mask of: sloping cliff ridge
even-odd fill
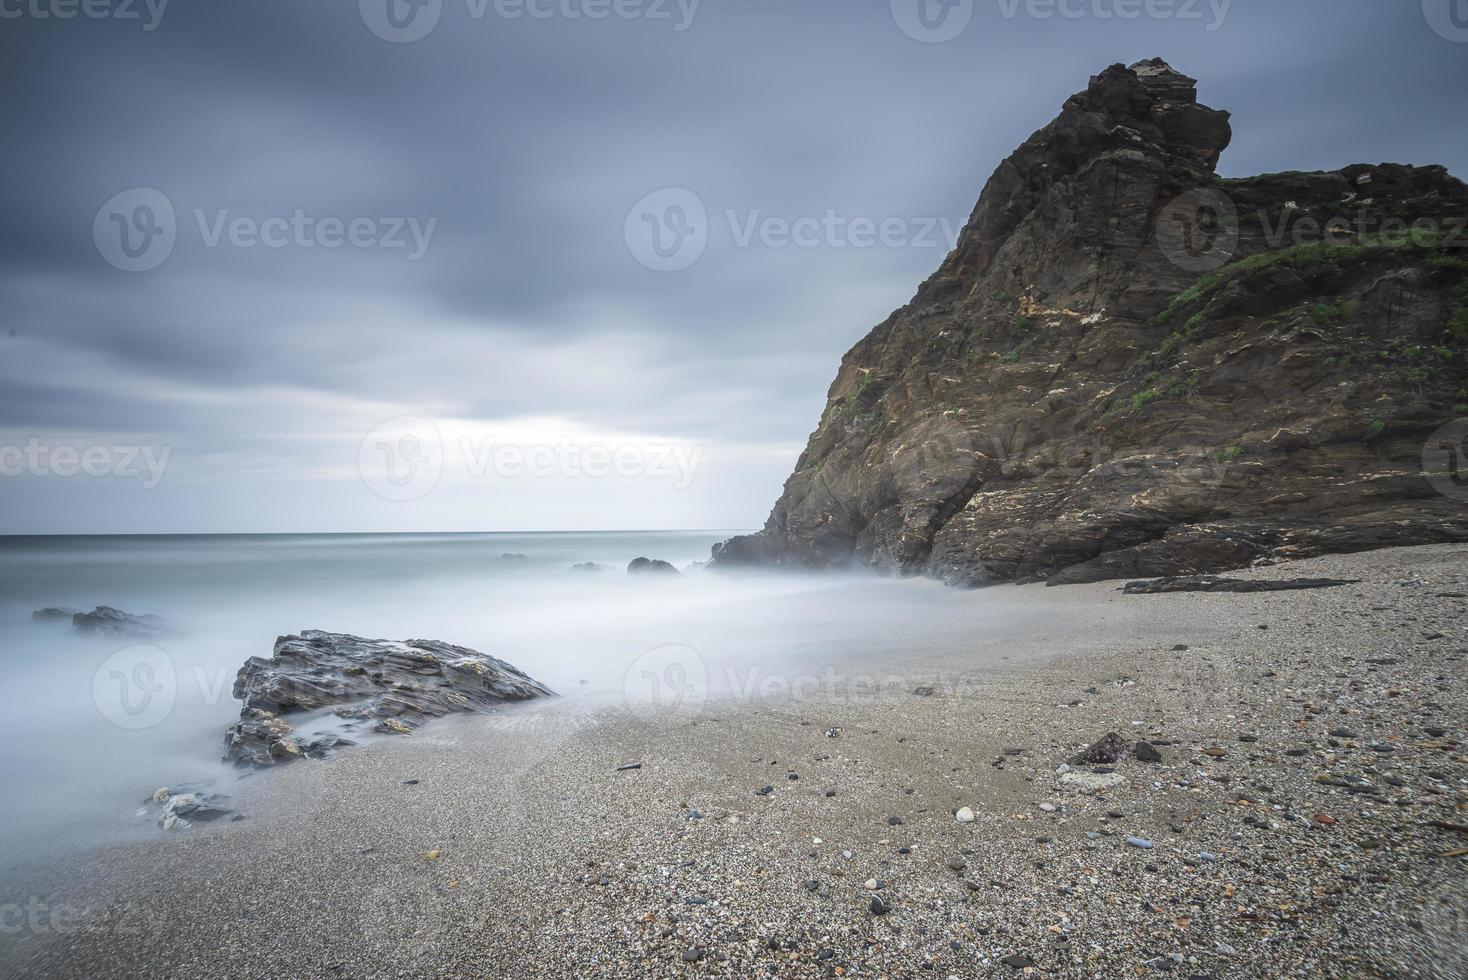
[[[762,531],[715,546],[714,565],[767,564],[834,568],[855,562],[900,574],[928,574],[959,585],[1044,579],[1056,584],[1129,576],[1209,573],[1259,562],[1393,545],[1468,540],[1468,474],[1424,472],[1424,455],[1468,414],[1468,231],[1468,187],[1437,166],[1355,165],[1336,171],[1222,179],[1214,170],[1231,137],[1229,114],[1197,103],[1196,81],[1153,59],[1106,69],[994,171],[953,251],[914,297],[845,354],[821,419]]]

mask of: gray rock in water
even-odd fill
[[[270,766],[354,743],[330,733],[311,740],[302,739],[282,716],[330,708],[339,718],[372,723],[372,732],[409,734],[429,719],[453,713],[485,711],[503,703],[554,695],[549,689],[506,662],[470,649],[432,640],[388,641],[313,630],[277,639],[272,658],[250,658],[238,672],[232,695],[243,702],[241,718],[226,734],[226,759],[245,765]]]
[[[49,607],[37,610],[32,613],[32,619],[36,621],[48,621],[71,620],[81,611],[68,607]]]
[[[79,632],[111,636],[139,638],[155,638],[171,632],[171,627],[163,618],[150,614],[135,615],[107,606],[98,606],[91,612],[76,612],[72,618],[73,628]]]
[[[667,561],[638,557],[630,563],[627,570],[629,574],[680,574],[677,568]]]
[[[594,562],[589,561],[575,564],[571,566],[571,571],[587,573],[596,573],[610,570],[610,566]]]
[[[1211,576],[1188,576],[1129,582],[1121,590],[1126,594],[1157,594],[1182,592],[1241,593],[1253,593],[1312,589],[1334,587],[1355,583],[1360,580],[1345,580],[1325,578],[1300,578],[1281,580],[1254,580],[1234,579]]]
[[[233,810],[221,804],[226,797],[206,791],[208,783],[158,789],[144,804],[143,813],[148,813],[151,807],[157,807],[157,823],[165,830],[185,830],[196,823],[206,823],[234,814]]]

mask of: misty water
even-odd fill
[[[727,532],[610,532],[602,533],[55,537],[0,538],[0,649],[5,665],[0,820],[6,866],[60,848],[105,844],[132,835],[162,832],[135,812],[153,788],[206,778],[228,781],[235,773],[220,761],[225,730],[239,715],[230,690],[237,668],[250,656],[269,656],[277,635],[318,628],[391,639],[432,638],[467,646],[505,659],[587,710],[622,709],[675,696],[709,700],[793,695],[858,697],[931,679],[956,649],[974,667],[1033,648],[1022,642],[1080,633],[1111,610],[1013,587],[964,593],[927,580],[780,572],[728,574],[694,567]],[[77,635],[67,621],[33,622],[32,611],[53,605],[89,609],[101,605],[166,617],[177,633],[153,641]],[[626,563],[643,555],[667,560],[686,571],[676,576],[629,576]],[[581,562],[603,563],[600,572],[572,571]],[[139,645],[149,672],[137,675]]]

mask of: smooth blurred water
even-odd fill
[[[392,639],[431,638],[468,646],[508,661],[563,694],[594,707],[660,697],[684,684],[697,699],[779,692],[795,678],[828,685],[831,668],[869,669],[878,677],[918,668],[929,653],[1059,625],[1052,610],[1040,615],[996,592],[960,593],[926,580],[895,581],[867,576],[778,573],[727,574],[689,567],[732,531],[495,534],[0,537],[0,657],[5,665],[0,758],[0,832],[5,863],[56,846],[106,842],[117,835],[145,832],[133,812],[153,788],[203,777],[234,778],[219,761],[224,731],[239,715],[229,690],[238,667],[250,656],[269,656],[276,636],[310,628]],[[176,635],[144,641],[77,635],[67,622],[32,622],[31,611],[48,605],[90,609],[98,605],[163,616],[177,627]],[[637,556],[665,559],[686,570],[678,576],[629,576],[625,566]],[[147,676],[116,670],[118,652],[142,644],[150,665]],[[597,573],[571,571],[571,565],[591,560],[610,567]],[[145,712],[143,685],[160,689]]]

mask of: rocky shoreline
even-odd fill
[[[909,671],[899,650],[888,667],[905,681],[855,698],[847,691],[709,702],[699,712],[655,714],[548,700],[496,715],[443,719],[419,734],[242,782],[230,802],[249,817],[81,856],[7,888],[58,895],[89,911],[73,929],[2,946],[6,975],[352,977],[498,975],[894,977],[1462,977],[1468,968],[1468,771],[1461,739],[1468,719],[1468,546],[1448,545],[1321,558],[1234,574],[1239,580],[1356,579],[1333,587],[1284,592],[1123,594],[1116,583],[1016,587],[1041,602],[1100,601],[1115,609],[1084,636],[1036,638],[1051,657],[1004,667],[976,670],[984,636],[926,660],[942,667]],[[147,909],[122,942],[111,912]]]

